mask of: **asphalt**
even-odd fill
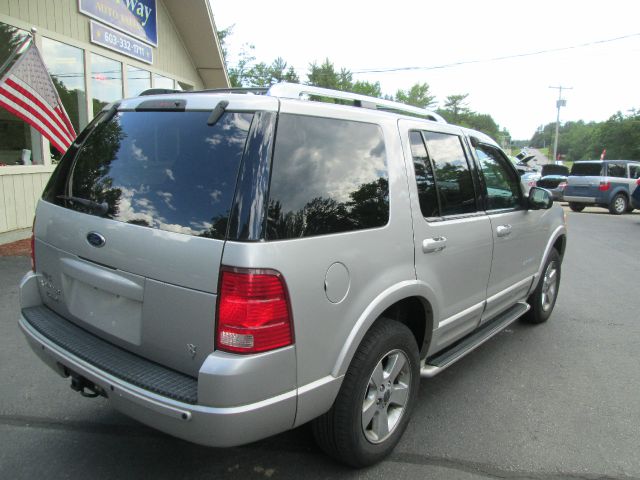
[[[314,479],[319,478],[407,479],[420,478],[466,479],[495,478],[538,479],[621,479],[640,478],[640,366],[638,299],[640,213],[615,217],[600,209],[588,209],[581,213],[568,212],[569,240],[563,267],[560,295],[554,312],[547,324],[531,326],[518,322],[433,379],[421,381],[418,406],[405,434],[392,456],[377,466],[358,471],[343,467],[324,456],[315,446],[307,426],[237,449],[213,449],[193,445],[150,429],[112,410],[105,399],[85,399],[70,390],[67,383],[46,368],[30,351],[17,326],[18,307],[17,282],[30,265],[27,257],[0,257],[0,478],[232,478]]]

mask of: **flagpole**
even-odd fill
[[[2,79],[6,70],[11,64],[20,51],[27,43],[33,39],[33,35],[27,35],[21,44],[16,48],[2,65],[0,68],[0,79]],[[33,27],[32,31],[36,29]]]

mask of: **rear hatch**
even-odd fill
[[[44,302],[57,313],[105,340],[173,369],[195,376],[207,355],[213,351],[218,275],[237,178],[257,102],[264,109],[277,109],[277,100],[261,98],[251,102],[245,97],[239,100],[227,95],[229,106],[213,125],[207,124],[218,101],[193,93],[171,100],[134,99],[124,103],[97,122],[80,147],[72,147],[52,176],[36,213],[36,267],[41,276],[41,294]]]
[[[567,180],[567,187],[564,192],[565,196],[597,197],[599,184],[603,174],[603,162],[577,162],[572,165],[570,175]]]

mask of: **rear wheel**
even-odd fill
[[[626,212],[628,208],[628,201],[626,197],[623,193],[619,193],[614,196],[609,205],[609,210],[611,214],[618,215],[622,214]]]
[[[324,451],[338,460],[355,467],[363,467],[380,461],[390,453],[398,442],[404,431],[415,403],[419,381],[419,356],[416,341],[412,333],[405,325],[390,319],[379,319],[366,335],[355,354],[333,406],[327,413],[313,421],[312,428],[317,442]]]
[[[528,300],[531,308],[523,317],[525,321],[536,324],[543,323],[550,317],[556,302],[560,284],[561,268],[560,255],[554,247],[549,255],[543,271],[543,275],[534,291],[530,296]]]
[[[569,204],[569,208],[573,211],[576,212],[580,212],[584,210],[585,206],[586,205],[582,204],[570,202]]]

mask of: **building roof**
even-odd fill
[[[185,2],[184,0],[164,0],[163,2],[170,15],[201,78],[205,88],[220,88],[224,86],[229,86],[229,80],[209,1],[203,0]]]

